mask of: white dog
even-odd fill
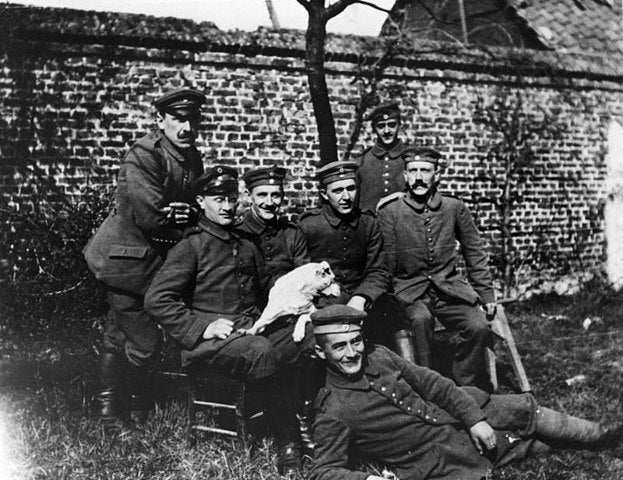
[[[310,316],[316,309],[313,303],[314,298],[321,295],[336,297],[340,295],[340,286],[334,281],[335,277],[327,261],[319,263],[309,263],[295,269],[276,280],[269,293],[268,303],[261,316],[247,332],[249,334],[259,334],[270,324],[278,318],[287,315],[299,315],[293,334],[294,341],[299,342],[304,338],[306,323],[310,321]]]

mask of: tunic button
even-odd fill
[[[429,275],[428,274],[426,278],[430,280],[431,280],[431,276]]]
[[[430,419],[430,418],[427,414],[425,417],[427,420]]]
[[[401,400],[400,402],[399,400],[399,405],[403,405],[404,402]]]
[[[421,410],[417,410],[417,413],[420,414],[421,412]]]
[[[374,385],[374,381],[370,381],[370,385],[373,386]]]
[[[387,184],[390,182],[387,180],[385,180],[384,183]]]
[[[411,408],[409,405],[407,408],[408,413],[409,412],[411,412]]]
[[[431,242],[433,241],[432,237],[428,237],[428,241]]]
[[[382,386],[381,389],[381,391],[385,392],[387,390],[385,386]]]
[[[437,422],[437,419],[433,418],[433,420],[432,418],[433,422]]]
[[[396,393],[394,392],[390,395],[392,395],[392,397],[396,397]]]

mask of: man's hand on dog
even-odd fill
[[[220,318],[210,324],[205,330],[203,334],[203,339],[207,340],[217,338],[222,339],[226,339],[233,331],[233,321],[224,318]]]

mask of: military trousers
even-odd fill
[[[491,392],[491,386],[486,370],[485,349],[492,344],[493,339],[491,329],[484,312],[477,304],[470,304],[462,300],[448,296],[434,287],[430,287],[423,296],[410,305],[406,305],[406,313],[415,335],[416,357],[419,365],[431,368],[432,362],[432,353],[431,349],[436,319],[449,331],[459,331],[460,341],[454,354],[452,370],[454,381],[461,386],[475,386]]]
[[[143,307],[143,296],[137,295],[107,287],[107,299],[109,306],[109,310],[104,331],[104,349],[110,352],[123,352],[131,364],[140,367],[145,365],[155,356],[159,349],[162,336],[157,324],[145,311]]]
[[[236,332],[232,334],[235,338],[228,338],[221,347],[210,351],[203,357],[193,360],[191,368],[198,369],[205,367],[213,368],[224,374],[251,380],[257,380],[273,376],[280,373],[289,366],[295,366],[303,354],[312,350],[315,343],[310,322],[306,327],[305,337],[299,342],[294,342],[292,336],[296,317],[279,319],[267,327],[265,331],[258,335],[248,335]]]

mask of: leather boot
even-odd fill
[[[313,459],[315,445],[313,435],[313,424],[315,416],[314,400],[318,392],[323,385],[325,380],[325,366],[324,361],[312,353],[303,356],[301,360],[301,364],[297,372],[296,387],[296,417],[298,421],[298,425],[302,450],[302,454],[308,458]]]
[[[147,420],[149,413],[154,403],[152,397],[150,377],[149,373],[146,367],[129,366],[127,372],[125,380],[129,396],[129,405],[130,417],[133,422],[139,425],[143,425]]]
[[[417,357],[414,339],[414,331],[403,329],[398,331],[394,334],[395,348],[395,352],[403,358],[417,365],[416,357]]]
[[[572,416],[544,407],[539,407],[537,411],[536,426],[536,435],[542,440],[561,444],[571,447],[598,450],[613,448],[620,444],[623,438],[623,428],[619,425],[608,427],[604,427],[598,423]]]
[[[102,387],[96,394],[95,401],[96,401],[95,412],[105,427],[115,429],[120,429],[124,427],[127,421],[128,407],[128,397],[124,387],[124,378],[126,362],[123,353],[116,352],[105,351],[101,353],[99,360],[99,374]]]

